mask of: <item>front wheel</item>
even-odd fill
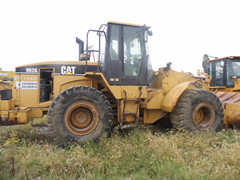
[[[223,110],[222,105],[218,97],[212,93],[208,91],[201,89],[192,89],[184,92],[180,97],[176,105],[174,110],[171,115],[171,124],[172,122],[174,128],[192,131],[205,131],[207,130],[218,131],[222,129],[223,119]]]
[[[107,133],[111,132],[113,115],[112,114],[112,109],[109,102],[105,96],[99,91],[93,88],[85,86],[76,86],[65,90],[58,95],[53,101],[49,109],[48,114],[48,123],[49,129],[52,135],[59,141],[65,144],[70,141],[76,142],[80,144],[90,140],[97,140],[103,133]]]

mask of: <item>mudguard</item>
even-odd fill
[[[164,98],[162,102],[162,103],[161,109],[164,111],[168,112],[172,112],[179,98],[185,90],[189,89],[189,86],[191,86],[193,82],[189,81],[188,82],[184,82],[179,84],[170,90],[166,96]]]

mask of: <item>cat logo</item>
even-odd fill
[[[74,75],[75,73],[75,71],[76,67],[74,66],[61,66],[61,74],[64,75]]]

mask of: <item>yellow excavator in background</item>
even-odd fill
[[[233,128],[231,127],[240,128],[240,56],[232,56],[220,58],[216,58],[209,56],[206,53],[203,58],[202,64],[204,71],[206,75],[205,81],[210,91],[211,91],[217,96],[218,96],[222,103],[224,111],[224,126]]]

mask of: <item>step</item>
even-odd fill
[[[136,99],[124,99],[125,102],[138,102],[140,100]]]
[[[124,126],[120,127],[121,130],[126,129],[139,127],[138,126],[137,124],[128,124],[126,125],[122,125]]]
[[[122,114],[125,115],[135,115],[136,117],[137,113],[126,112]]]
[[[32,127],[45,127],[49,126],[45,123],[42,123],[38,124],[31,124]]]

